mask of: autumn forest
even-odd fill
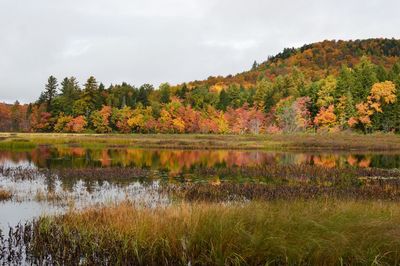
[[[174,133],[255,134],[272,133],[353,131],[367,133],[378,131],[389,132],[400,132],[400,122],[400,40],[390,39],[370,39],[350,41],[325,41],[308,45],[298,48],[289,48],[261,63],[254,62],[249,71],[225,77],[210,77],[206,80],[173,85],[165,83],[156,88],[148,83],[137,87],[127,83],[114,84],[107,87],[93,76],[89,77],[84,85],[79,84],[74,76],[59,80],[51,75],[43,87],[43,91],[35,102],[30,104],[0,104],[0,130],[17,132],[130,133]]]

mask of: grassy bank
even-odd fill
[[[396,204],[381,202],[349,202],[330,200],[293,201],[275,201],[268,203],[253,202],[241,205],[201,204],[203,203],[175,205],[167,208],[148,209],[134,208],[128,202],[114,207],[89,209],[82,212],[71,212],[62,216],[41,218],[23,231],[25,241],[29,244],[29,249],[36,259],[46,259],[56,264],[82,264],[137,265],[223,265],[309,264],[316,265],[359,264],[385,264],[394,265],[400,263],[400,207]]]
[[[5,150],[28,151],[36,147],[38,145],[37,144],[25,138],[9,135],[11,136],[4,136],[0,137],[0,150]]]
[[[136,134],[125,135],[115,134],[102,135],[96,134],[60,134],[20,133],[14,134],[4,133],[0,133],[0,149],[5,148],[31,148],[37,145],[65,145],[87,147],[91,148],[102,147],[128,147],[151,148],[206,149],[261,149],[284,150],[353,150],[357,151],[368,150],[375,151],[396,150],[400,150],[400,136],[392,134],[385,134],[381,133],[377,134],[365,135],[342,132],[344,133],[320,134],[288,134],[266,135],[211,135],[167,134],[148,134],[144,135]]]

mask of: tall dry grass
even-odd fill
[[[310,200],[312,201],[276,201],[268,203],[253,202],[246,204],[190,204],[175,205],[165,208],[147,209],[135,208],[127,202],[114,207],[89,209],[82,212],[73,212],[54,218],[49,217],[40,219],[33,224],[29,247],[36,259],[41,258],[56,264],[121,265],[221,265],[310,264],[315,265],[358,264],[366,265],[377,264],[394,265],[400,263],[400,207],[396,204],[384,202]]]
[[[11,192],[7,190],[0,188],[0,201],[3,201],[10,200],[12,197],[13,196]]]

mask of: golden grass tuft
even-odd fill
[[[154,265],[185,265],[189,264],[194,265],[217,265],[308,264],[318,265],[353,264],[395,264],[400,262],[400,207],[396,204],[382,202],[319,200],[289,202],[285,201],[263,202],[253,202],[246,204],[209,204],[203,203],[174,205],[166,208],[145,209],[135,207],[126,202],[113,207],[88,209],[81,212],[70,212],[63,216],[42,218],[36,222],[32,248],[37,256],[57,258],[55,263],[68,264],[75,264],[77,258],[89,264],[135,265],[139,264]]]
[[[9,200],[13,197],[12,193],[10,191],[0,188],[0,201],[4,201]]]

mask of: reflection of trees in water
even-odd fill
[[[5,151],[0,151],[0,164],[4,164],[7,162],[18,163],[25,162],[29,162],[31,161],[31,157],[30,152],[23,152]]]
[[[316,154],[308,153],[271,152],[261,151],[215,150],[186,150],[124,149],[120,148],[110,149],[88,149],[80,147],[67,147],[63,146],[57,147],[41,146],[29,152],[0,151],[0,163],[4,163],[8,161],[15,163],[32,162],[40,168],[73,167],[77,168],[84,167],[108,167],[112,166],[131,167],[137,167],[149,169],[163,169],[167,170],[172,174],[176,174],[189,170],[194,167],[222,167],[266,165],[281,164],[306,164],[322,166],[329,168],[349,166],[358,167],[367,167],[396,168],[400,166],[400,155],[368,154],[364,155],[325,153]]]

